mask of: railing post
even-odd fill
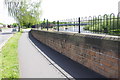
[[[80,16],[78,19],[79,31],[78,33],[80,33]]]
[[[47,20],[47,32],[48,30],[48,18]]]
[[[59,31],[59,21],[57,21],[57,28],[58,26],[57,30]]]

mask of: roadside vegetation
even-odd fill
[[[21,35],[21,32],[17,32],[19,33],[14,34],[12,38],[11,37],[5,45],[0,52],[0,78],[19,78],[19,71],[18,56],[18,41]]]

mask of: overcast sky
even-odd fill
[[[5,0],[0,0],[0,23],[1,23],[9,24],[15,22],[13,18],[9,16],[8,17],[8,13],[7,10],[3,4],[3,1]]]
[[[43,12],[42,18],[45,18],[43,17],[50,19],[50,20],[54,20],[68,18],[80,17],[89,16],[100,15],[98,14],[104,15],[102,14],[117,13],[118,11],[118,1],[120,1],[120,0],[43,0],[42,6]]]
[[[96,16],[100,14],[103,15],[103,14],[116,13],[118,12],[118,1],[120,0],[42,0],[42,6],[41,4],[42,9],[42,13],[41,20],[45,19],[44,18],[48,19],[52,21],[53,20],[60,20],[70,18],[82,17],[87,16],[92,16],[96,15]],[[14,21],[13,19],[9,17],[7,11],[3,6],[3,0],[0,0],[0,22],[5,23],[13,23]]]

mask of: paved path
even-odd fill
[[[81,78],[105,78],[99,74],[96,73],[91,70],[90,70],[87,68],[75,62],[61,54],[48,47],[43,44],[39,42],[30,35],[29,34],[29,38],[28,35],[28,33],[23,33],[23,34],[20,40],[19,41],[19,46],[18,50],[19,52],[19,56],[20,72],[21,78],[64,78],[66,77],[62,74],[64,73],[68,75],[70,76],[68,77]],[[28,38],[32,39],[30,40],[43,52],[41,53],[31,44],[31,43]],[[48,57],[55,63],[51,64],[42,54],[43,53]],[[56,65],[61,68],[61,71],[55,67],[52,65]],[[62,71],[63,73],[60,72]]]
[[[38,51],[30,42],[28,39],[28,33],[23,33],[21,39],[20,37],[19,45],[19,49],[18,47],[19,52],[19,56],[20,72],[21,78],[66,78],[52,65],[51,64],[39,51],[38,53]]]

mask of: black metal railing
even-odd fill
[[[116,35],[120,36],[120,13],[119,13],[116,15],[112,13],[113,14],[108,15],[106,14],[102,16],[101,15],[97,16],[82,17],[70,19],[61,20],[50,22],[49,23],[48,19],[43,21],[40,26],[42,30],[46,29],[47,30],[62,31],[71,32],[86,33],[92,33],[103,34]]]

